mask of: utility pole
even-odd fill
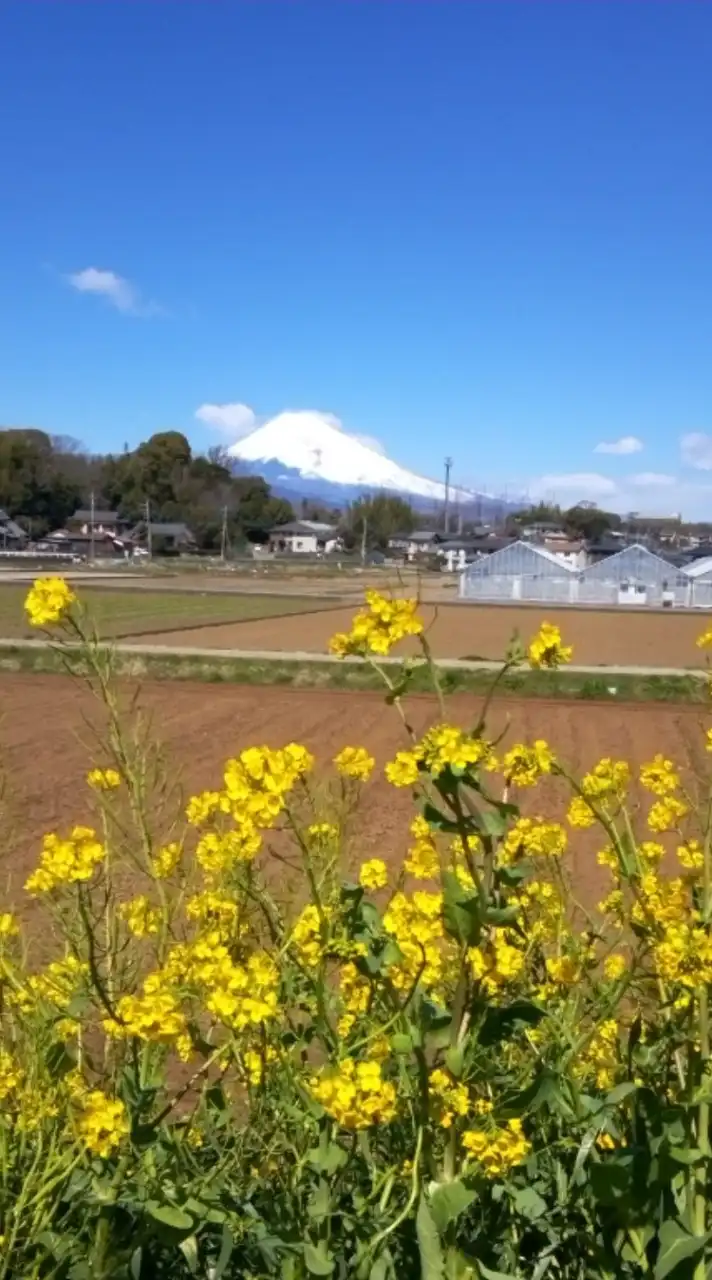
[[[361,559],[362,565],[365,565],[367,544],[368,517],[364,515],[363,519],[363,523],[361,545]]]
[[[449,532],[449,514],[450,492],[450,476],[453,460],[450,456],[445,458],[445,489],[444,512],[444,531],[446,538]]]
[[[150,560],[152,557],[152,541],[151,516],[150,499],[147,497],[145,504],[145,513],[147,533],[147,551]]]
[[[95,556],[95,495],[93,489],[90,496],[90,562],[93,563]]]
[[[223,506],[223,512],[221,534],[221,546],[220,557],[222,562],[225,563],[226,559],[227,541],[227,522],[228,510],[227,506]]]

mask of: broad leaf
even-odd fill
[[[194,1223],[193,1217],[177,1206],[168,1204],[163,1204],[149,1199],[146,1206],[147,1211],[151,1218],[160,1224],[181,1232],[186,1231],[192,1231]]]
[[[481,903],[478,893],[463,888],[454,873],[445,870],[442,877],[443,899],[443,914],[446,927],[449,933],[460,941],[472,945],[476,945],[481,935]]]
[[[334,1269],[335,1263],[328,1251],[325,1242],[321,1241],[317,1246],[306,1242],[303,1247],[304,1251],[304,1258],[307,1269],[311,1275],[320,1276],[330,1276]]]
[[[421,1280],[444,1280],[445,1275],[444,1260],[438,1231],[424,1194],[422,1191],[416,1218],[416,1230],[421,1266]]]
[[[429,1205],[431,1214],[440,1235],[444,1234],[449,1225],[453,1222],[468,1208],[475,1198],[475,1192],[467,1188],[458,1179],[451,1182],[438,1184],[430,1189]]]
[[[701,1253],[709,1237],[709,1233],[699,1236],[692,1236],[678,1221],[670,1219],[663,1223],[659,1230],[660,1248],[654,1270],[654,1280],[664,1280],[681,1262],[695,1257]]]

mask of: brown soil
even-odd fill
[[[500,659],[514,630],[526,638],[535,632],[544,618],[559,625],[566,643],[574,645],[574,663],[600,666],[629,665],[686,668],[700,666],[700,653],[694,642],[707,625],[708,615],[700,612],[603,610],[530,606],[449,604],[423,606],[422,612],[428,626],[428,637],[437,658],[482,657]],[[320,613],[183,630],[169,635],[143,635],[145,642],[223,649],[311,652],[326,653],[331,634],[349,628],[354,609],[341,608]],[[412,644],[402,646],[402,651],[415,651]]]
[[[228,686],[156,684],[143,688],[139,704],[152,717],[157,741],[165,746],[169,777],[186,793],[218,784],[223,760],[248,744],[265,742],[275,747],[295,738],[309,746],[325,769],[335,752],[347,743],[367,745],[381,765],[406,743],[397,713],[385,707],[378,694]],[[90,693],[59,676],[0,675],[0,749],[5,785],[2,821],[7,899],[23,902],[22,913],[35,910],[18,890],[37,859],[42,833],[90,819],[90,801],[84,779],[89,764],[96,761],[92,726],[100,727],[101,719]],[[509,727],[509,740],[546,738],[576,774],[607,754],[639,763],[659,750],[681,763],[699,759],[702,714],[698,708],[642,705],[614,705],[508,700],[493,707],[491,732]],[[391,788],[380,774],[364,791],[358,856],[400,857],[406,846],[412,810],[409,795]],[[594,859],[601,838],[587,832],[573,835],[569,862],[579,896],[595,902],[606,879]],[[524,807],[543,816],[562,816],[563,786],[557,782],[520,795]],[[429,697],[414,697],[409,704],[411,721],[418,732],[437,716],[437,708]],[[470,694],[452,698],[448,714],[466,724],[476,714],[480,700]]]

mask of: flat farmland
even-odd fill
[[[255,687],[148,683],[140,691],[139,704],[151,720],[157,748],[162,748],[175,802],[190,792],[219,784],[224,760],[246,745],[263,742],[275,747],[294,739],[306,743],[325,770],[334,754],[345,744],[364,744],[374,753],[380,769],[365,790],[358,844],[351,856],[399,858],[406,849],[411,808],[408,795],[389,786],[382,776],[383,763],[405,744],[399,718],[376,694]],[[4,884],[7,901],[20,902],[21,915],[36,910],[20,893],[20,887],[36,860],[42,834],[90,818],[89,797],[83,778],[96,757],[94,731],[102,728],[96,702],[84,687],[62,676],[0,675],[0,755],[3,777],[2,815]],[[584,771],[605,754],[628,759],[634,766],[660,750],[693,774],[706,759],[702,748],[704,712],[697,708],[643,704],[620,706],[508,699],[494,704],[490,724],[492,734],[507,729],[507,741],[545,737],[575,774]],[[571,839],[570,866],[579,897],[595,903],[606,881],[594,858],[601,839],[592,832],[574,832]],[[520,796],[525,810],[547,817],[562,817],[565,789],[561,781],[550,782]],[[419,733],[438,716],[436,704],[429,697],[413,697],[409,703],[410,719]],[[470,723],[479,710],[480,697],[459,694],[450,700],[448,714],[463,724]]]
[[[669,611],[579,608],[447,603],[439,605],[424,603],[421,610],[436,658],[501,658],[515,629],[525,638],[533,634],[544,619],[559,624],[566,643],[574,645],[573,661],[581,665],[606,667],[625,665],[656,667],[693,668],[701,666],[701,656],[694,640],[708,625],[710,614],[703,611]],[[238,650],[319,653],[327,652],[329,638],[334,632],[348,629],[356,606],[326,608],[322,612],[297,614],[276,622],[266,616],[205,629],[189,627],[168,637],[143,633],[145,639],[173,645]],[[416,644],[407,641],[397,652],[415,652]]]
[[[221,592],[212,591],[152,589],[146,584],[120,586],[115,589],[94,587],[80,583],[74,583],[102,636],[114,638],[145,635],[162,636],[167,633],[197,628],[206,636],[213,625],[232,625],[249,620],[279,618],[304,611],[329,607],[330,602],[300,595]],[[27,586],[1,584],[0,589],[0,638],[25,638],[38,635],[26,622],[23,607]]]

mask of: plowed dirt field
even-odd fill
[[[157,741],[164,744],[169,776],[185,792],[212,786],[220,779],[223,760],[246,745],[265,742],[275,747],[293,739],[305,742],[327,769],[331,757],[346,743],[367,745],[381,765],[405,744],[398,716],[376,694],[207,685],[152,684],[141,689],[140,706],[152,717]],[[92,726],[101,727],[92,695],[62,676],[0,675],[0,750],[4,787],[1,818],[6,898],[18,902],[20,885],[36,861],[42,833],[89,818],[85,773],[95,757]],[[545,737],[573,770],[579,773],[607,754],[638,763],[659,751],[694,768],[700,765],[702,711],[693,707],[592,704],[510,700],[494,705],[491,721],[493,733],[509,725],[509,740]],[[358,856],[400,857],[406,847],[411,809],[408,795],[389,786],[380,772],[364,791]],[[571,864],[579,896],[594,902],[606,879],[594,857],[601,840],[587,832],[572,835]],[[562,784],[554,783],[520,794],[525,809],[549,817],[561,814]],[[438,717],[434,701],[421,696],[410,701],[410,719],[419,732]],[[462,694],[450,701],[448,714],[466,724],[476,715],[480,699]],[[23,913],[34,910],[24,900]]]
[[[501,658],[514,629],[526,638],[536,632],[544,618],[559,625],[566,642],[574,646],[574,662],[583,665],[695,668],[701,665],[701,654],[694,641],[708,625],[710,615],[702,611],[693,612],[611,609],[607,610],[504,605],[424,604],[421,611],[428,628],[428,637],[436,658]],[[217,649],[283,651],[326,653],[331,634],[350,628],[354,606],[279,618],[255,620],[141,636],[143,642]],[[398,652],[415,652],[414,642],[400,646]]]

